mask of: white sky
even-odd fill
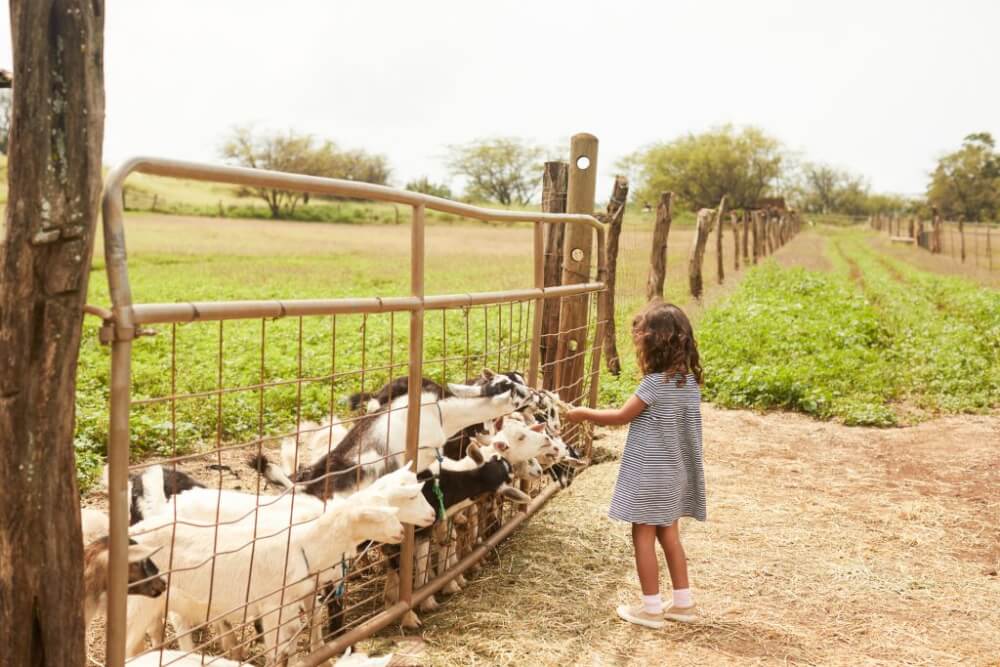
[[[963,136],[978,130],[1000,135],[1000,89],[996,79],[1000,56],[1000,3],[991,0],[932,2],[849,1],[551,2],[367,0],[363,2],[108,0],[105,53],[107,102],[105,163],[140,153],[216,162],[220,137],[234,124],[254,123],[261,128],[294,128],[389,156],[396,185],[425,173],[438,180],[448,179],[442,160],[445,145],[491,135],[523,136],[548,145],[563,145],[574,132],[589,131],[601,138],[599,199],[607,196],[615,160],[642,145],[726,122],[758,125],[810,159],[828,162],[866,175],[876,190],[920,194],[936,156],[959,145]],[[10,67],[10,38],[6,29],[0,37],[0,62]],[[9,27],[7,3],[2,3],[0,20]]]

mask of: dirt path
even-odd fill
[[[945,253],[934,255],[923,249],[910,245],[892,243],[885,235],[873,234],[870,238],[871,245],[880,252],[909,263],[921,270],[944,275],[953,275],[962,277],[987,287],[1000,288],[1000,261],[996,262],[992,272],[985,264],[977,266],[970,258],[964,264],[954,258],[949,254]]]
[[[604,518],[617,470],[615,460],[594,466],[503,547],[468,589],[426,620],[424,662],[435,665],[648,665],[671,664],[997,664],[1000,648],[1000,417],[953,417],[893,430],[850,428],[790,414],[763,415],[705,407],[705,445],[709,498],[709,522],[685,524],[684,533],[696,595],[705,615],[701,623],[652,631],[626,625],[615,618],[613,607],[637,591],[626,527]],[[618,429],[599,442],[613,452],[620,448],[624,432]]]

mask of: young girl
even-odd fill
[[[571,422],[589,421],[602,425],[630,425],[609,512],[610,518],[631,522],[636,565],[642,590],[641,604],[618,606],[617,613],[626,621],[653,628],[663,627],[665,619],[688,623],[695,620],[695,607],[691,597],[685,555],[678,532],[678,518],[689,516],[704,522],[706,515],[705,489],[702,456],[702,429],[700,407],[700,388],[702,374],[697,347],[689,320],[677,306],[654,301],[634,319],[632,332],[639,365],[644,376],[634,395],[619,409],[574,408],[566,416]],[[659,586],[658,562],[655,547],[657,540],[664,551],[673,587],[673,605],[664,612]]]

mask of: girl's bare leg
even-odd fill
[[[676,521],[668,526],[656,526],[656,537],[664,551],[673,589],[678,590],[689,589],[689,584],[686,557],[679,535],[678,522]],[[638,545],[637,548],[637,559],[638,563]]]
[[[657,533],[657,527],[652,525],[638,524],[632,524],[632,533],[635,556],[636,566],[643,595],[651,596],[659,594],[659,578],[657,557],[655,548]]]

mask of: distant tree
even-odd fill
[[[928,202],[936,206],[947,217],[962,217],[968,221],[979,221],[996,219],[1000,210],[1000,155],[996,152],[994,139],[989,133],[981,132],[966,136],[960,149],[942,157],[931,176],[927,191]]]
[[[448,184],[431,182],[425,175],[421,178],[409,181],[404,189],[443,198],[452,198],[452,192]]]
[[[2,89],[0,92],[0,153],[7,155],[9,136],[11,121],[11,106],[12,98],[10,89]]]
[[[822,213],[839,213],[851,215],[862,215],[869,212],[869,187],[863,177],[825,165],[813,163],[807,163],[801,167],[800,199],[799,206],[807,212]]]
[[[238,127],[233,129],[219,150],[223,158],[236,164],[248,167],[385,184],[391,172],[384,156],[369,154],[362,150],[340,151],[334,143],[328,140],[319,142],[312,135],[298,134],[293,131],[255,134],[250,127]],[[266,188],[248,188],[245,192],[261,198],[267,203],[273,218],[289,217],[293,215],[298,202],[309,200],[303,193]]]
[[[716,206],[723,195],[728,195],[732,208],[751,208],[755,202],[774,188],[781,174],[783,157],[780,143],[757,128],[749,127],[736,131],[730,124],[698,135],[691,134],[669,142],[653,144],[622,160],[622,167],[634,175],[639,184],[637,195],[639,201],[652,202],[657,201],[661,192],[672,191],[681,199],[684,205],[692,209]]]
[[[504,205],[529,203],[537,190],[540,182],[541,159],[544,153],[543,149],[517,138],[497,138],[493,139],[479,139],[463,145],[449,146],[448,166],[452,173],[467,178],[466,197],[477,200],[492,200]]]

